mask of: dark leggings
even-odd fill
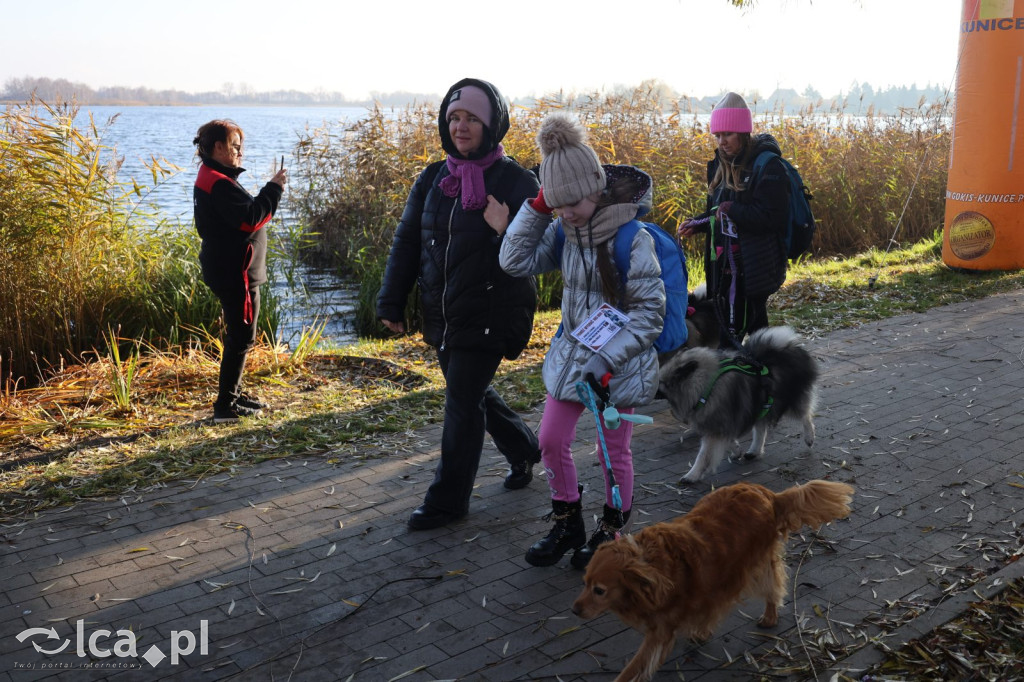
[[[249,288],[248,292],[252,308],[247,312],[244,287],[238,292],[215,292],[221,302],[225,327],[223,339],[223,351],[220,367],[217,405],[225,407],[233,403],[241,393],[242,377],[246,358],[249,351],[255,344],[257,333],[257,323],[260,304],[259,286]]]

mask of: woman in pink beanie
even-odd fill
[[[724,344],[738,345],[746,335],[768,325],[767,298],[780,288],[785,279],[787,262],[784,240],[789,216],[789,181],[779,157],[782,149],[770,134],[752,135],[752,118],[750,108],[739,94],[728,92],[715,106],[711,115],[710,130],[717,140],[716,155],[707,165],[708,194],[705,212],[684,222],[678,231],[681,236],[688,237],[700,232],[706,235],[705,266],[708,297],[716,302]],[[753,176],[754,162],[761,153],[774,154],[758,177]]]

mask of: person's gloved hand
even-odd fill
[[[611,374],[611,366],[600,354],[594,353],[587,361],[583,368],[583,374],[585,378],[589,374],[604,385],[603,377]]]
[[[687,219],[678,227],[678,235],[681,237],[689,237],[693,235],[697,232],[697,227],[698,223],[692,219]]]
[[[608,362],[601,356],[597,353],[594,353],[583,366],[583,378],[591,387],[594,391],[600,403],[599,408],[603,409],[604,405],[610,401],[610,393],[605,376],[611,376],[611,368]]]
[[[733,201],[724,201],[719,204],[717,213],[716,217],[721,220],[723,215],[727,215],[732,205]]]
[[[532,208],[540,213],[551,214],[552,210],[545,202],[543,191],[543,187],[539,187],[537,198],[530,200],[530,204]]]

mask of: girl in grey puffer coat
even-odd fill
[[[563,278],[562,323],[544,360],[543,377],[548,395],[538,436],[551,490],[555,528],[525,554],[529,564],[543,566],[555,564],[569,549],[577,549],[571,563],[583,569],[599,544],[615,537],[628,518],[632,501],[633,471],[630,443],[632,423],[623,420],[618,430],[604,429],[605,440],[615,479],[621,492],[622,510],[614,507],[611,486],[606,472],[605,516],[588,543],[583,525],[577,475],[571,453],[577,422],[584,410],[575,386],[589,374],[598,379],[611,375],[607,385],[612,400],[624,414],[652,401],[658,386],[658,358],[653,343],[662,331],[666,296],[652,236],[638,229],[631,245],[628,278],[623,286],[612,260],[613,241],[619,228],[645,214],[651,208],[651,177],[632,166],[602,166],[593,150],[585,144],[582,127],[565,114],[555,113],[544,119],[538,137],[543,157],[540,174],[542,188],[538,198],[524,203],[504,236],[499,257],[500,266],[512,276],[523,276],[561,269]],[[596,351],[573,336],[573,332],[607,303],[628,316],[628,321]],[[550,205],[557,208],[561,218],[552,221]],[[604,471],[604,457],[599,446],[598,453]]]

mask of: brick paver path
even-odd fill
[[[610,616],[582,623],[568,611],[582,578],[566,561],[545,570],[525,564],[523,551],[550,528],[540,517],[549,507],[546,485],[539,479],[520,492],[503,490],[504,463],[488,443],[469,518],[442,530],[411,533],[404,524],[431,480],[440,432],[434,427],[414,433],[412,449],[359,463],[331,464],[326,457],[272,461],[198,481],[188,481],[55,511],[3,529],[0,635],[0,680],[425,680],[611,680],[636,650],[641,636]],[[634,429],[636,476],[635,528],[683,514],[709,488],[746,480],[779,489],[817,477],[849,482],[858,490],[851,519],[793,537],[788,556],[793,585],[778,628],[761,632],[753,625],[761,605],[747,602],[703,645],[680,641],[656,680],[750,680],[760,671],[796,679],[829,679],[837,670],[851,675],[880,658],[876,639],[893,646],[954,616],[968,602],[1021,574],[1024,561],[1008,564],[1007,557],[1021,552],[1024,494],[1024,313],[1020,291],[828,334],[807,344],[822,365],[817,442],[810,452],[803,447],[796,424],[786,423],[772,435],[763,461],[726,465],[699,486],[676,486],[697,450],[696,438],[684,438],[661,400],[644,410],[656,423]],[[576,459],[588,488],[601,490],[589,412],[582,421]],[[586,493],[586,515],[601,513],[602,493]]]

